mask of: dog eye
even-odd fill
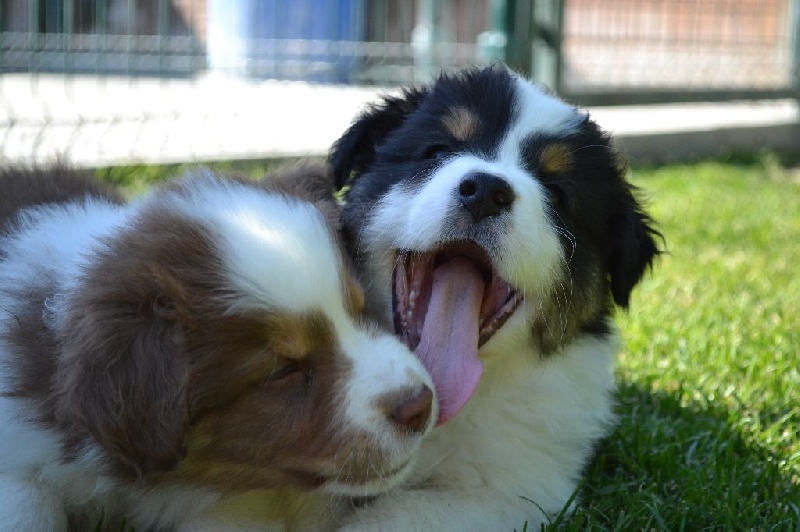
[[[268,383],[272,383],[288,381],[296,378],[303,377],[308,375],[308,370],[307,366],[299,361],[290,361],[288,364],[269,375],[266,380]]]
[[[439,160],[444,158],[450,155],[451,150],[447,145],[441,144],[434,144],[427,147],[423,154],[422,158],[428,160],[432,159]]]
[[[547,198],[550,203],[557,206],[564,204],[564,191],[559,186],[551,184],[545,184],[545,190],[547,194]]]

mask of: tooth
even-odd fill
[[[410,309],[406,314],[406,318],[410,324],[412,322],[413,314],[413,313]]]
[[[416,290],[411,290],[409,294],[409,302],[413,305],[417,297],[418,293],[418,291]]]

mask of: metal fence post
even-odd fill
[[[561,91],[562,48],[564,0],[532,0],[532,16],[533,20],[532,29],[532,77],[557,92]]]
[[[72,53],[74,46],[75,29],[74,25],[75,17],[75,4],[74,0],[67,0],[63,2],[63,26],[61,30],[63,34],[64,71],[69,73],[73,70]]]
[[[510,67],[526,76],[532,76],[532,43],[533,39],[532,28],[532,2],[527,0],[507,0],[506,17],[506,27],[507,41],[505,60]]]
[[[508,5],[514,0],[490,0],[489,5],[489,30],[480,33],[477,37],[478,52],[478,58],[483,62],[488,63],[507,60],[507,47],[509,42],[508,9]]]
[[[414,76],[417,81],[427,81],[433,78],[435,71],[435,56],[437,44],[441,41],[440,30],[437,22],[438,0],[417,0],[416,24],[412,32],[411,42],[414,53]]]
[[[795,98],[800,102],[800,0],[791,0],[791,37],[792,41],[791,68],[791,82]]]

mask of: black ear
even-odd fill
[[[400,97],[385,96],[382,101],[370,107],[354,121],[348,129],[334,144],[329,156],[329,162],[333,169],[336,189],[341,189],[347,184],[351,177],[360,173],[374,162],[377,146],[385,139],[389,132],[400,126],[409,115],[414,112],[428,93],[428,89],[406,89]]]
[[[611,289],[614,302],[624,308],[628,307],[631,292],[658,255],[662,253],[657,244],[656,240],[662,238],[661,233],[654,228],[653,220],[636,205],[634,200],[634,205],[626,214],[615,219],[612,224],[612,254],[610,267]]]
[[[182,288],[172,276],[156,266],[143,264],[140,268],[120,272],[114,279],[110,271],[96,273],[71,303],[64,327],[63,349],[57,372],[56,418],[67,437],[66,443],[78,446],[88,438],[101,445],[117,472],[136,478],[159,474],[175,468],[183,458],[188,434],[188,406],[187,393],[188,363],[184,355],[184,329],[181,317]]]

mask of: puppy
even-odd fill
[[[404,480],[423,435],[432,427],[439,412],[428,374],[415,356],[392,335],[382,333],[363,317],[363,293],[340,250],[337,237],[339,211],[331,198],[331,180],[320,167],[303,166],[263,183],[224,178],[202,169],[126,205],[115,191],[70,170],[3,170],[0,179],[0,413],[0,530],[50,531],[95,529],[100,522],[116,530],[122,520],[137,530],[234,528],[218,521],[214,510],[227,496],[249,490],[280,487],[342,495],[373,495]],[[274,498],[261,503],[303,507],[278,489]]]
[[[415,470],[402,489],[369,503],[351,516],[349,528],[368,530],[516,530],[536,530],[568,506],[588,458],[613,421],[614,359],[619,343],[612,321],[615,306],[627,307],[632,290],[659,252],[657,230],[637,199],[609,137],[583,112],[501,66],[444,75],[429,86],[405,90],[400,96],[388,96],[365,111],[334,145],[330,156],[339,188],[348,185],[344,210],[345,235],[366,293],[368,312],[395,331],[429,369],[439,397],[438,426],[423,443]]]

